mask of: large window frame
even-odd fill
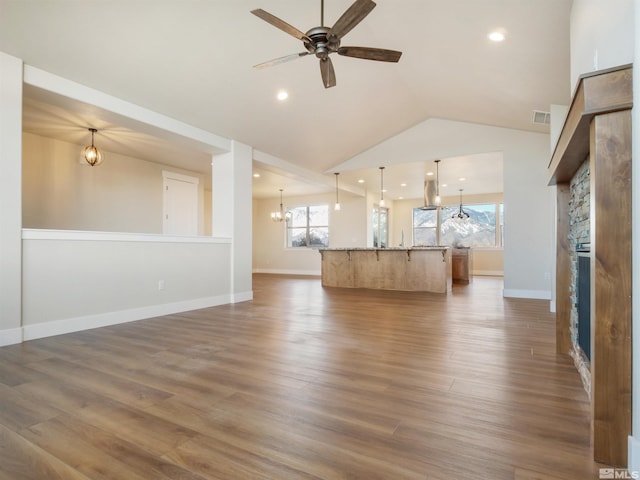
[[[286,248],[297,249],[304,249],[329,247],[329,204],[315,204],[313,205],[304,205],[293,207],[288,210],[288,218],[286,224]]]
[[[375,205],[373,209],[373,246],[376,248],[385,248],[388,246],[389,228],[389,208],[383,206]]]
[[[475,213],[483,212],[493,218],[493,241],[490,246],[486,242],[486,229],[484,230],[485,240],[481,245],[472,241],[446,240],[447,234],[443,232],[443,226],[452,221],[450,217],[459,211],[459,204],[445,205],[433,210],[424,210],[418,207],[413,209],[412,216],[413,244],[417,246],[434,246],[438,245],[455,246],[468,246],[478,249],[502,249],[504,245],[504,202],[483,202],[463,205],[463,211]],[[483,208],[475,210],[474,206]],[[485,207],[493,206],[492,210]]]

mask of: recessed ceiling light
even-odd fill
[[[255,178],[260,178],[260,174],[258,173],[254,173],[253,176]]]
[[[426,175],[428,176],[432,176],[435,174],[432,172],[427,172]]]
[[[400,185],[401,187],[405,187],[408,185],[405,183],[401,183]]]
[[[287,99],[289,95],[288,96],[288,92],[284,90],[280,90],[277,94],[277,99],[281,101],[283,101]]]
[[[465,177],[461,177],[457,180],[461,181],[465,181],[467,179]]]
[[[401,196],[397,198],[400,200],[403,200],[405,198]]]
[[[439,185],[442,187],[448,187],[448,184],[441,184],[443,185]]]
[[[505,34],[502,32],[497,30],[492,32],[488,35],[488,36],[491,41],[496,42],[502,42],[505,38]]]
[[[365,180],[364,179],[360,179],[359,178],[358,183],[365,183]]]
[[[382,191],[383,193],[387,193],[387,189],[382,189]]]

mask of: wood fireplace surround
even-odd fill
[[[591,316],[591,429],[594,460],[621,468],[627,466],[627,439],[631,432],[631,206],[631,146],[632,66],[625,66],[594,72],[581,76],[548,169],[549,184],[557,187],[556,318],[556,348],[558,353],[568,354],[572,346],[570,328],[571,302],[569,292],[571,253],[569,243],[569,182],[581,164],[588,159],[590,168]]]

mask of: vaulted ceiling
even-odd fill
[[[302,42],[249,13],[259,7],[304,31],[320,24],[320,0],[0,0],[0,50],[22,58],[26,63],[225,137],[235,139],[287,162],[333,180],[331,168],[429,118],[441,118],[546,133],[549,127],[532,124],[532,110],[548,111],[551,104],[567,104],[570,98],[569,73],[569,18],[572,0],[378,0],[376,8],[342,40],[342,44],[399,50],[404,53],[397,64],[332,55],[338,85],[325,90],[316,58],[311,55],[265,69],[252,68],[253,64],[305,50]],[[254,196],[276,196],[276,184],[292,177],[269,171],[263,183],[255,183]],[[325,0],[325,24],[332,25],[351,4],[353,0]],[[48,110],[36,101],[25,102],[25,129],[38,132],[37,121],[28,122],[30,108]],[[82,119],[67,120],[67,124],[80,129],[87,122],[100,120],[85,110]],[[507,36],[503,42],[491,42],[487,35],[498,28]],[[275,94],[283,88],[290,94],[286,101],[278,101]],[[397,176],[414,175],[415,164]],[[111,125],[113,133],[104,132],[106,138],[117,135],[118,125]],[[123,148],[139,149],[122,138]],[[340,177],[353,182],[361,173]],[[434,159],[425,159],[425,170]],[[310,192],[308,184],[300,190]]]

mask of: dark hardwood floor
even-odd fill
[[[569,357],[555,355],[555,322],[546,301],[501,298],[502,279],[477,278],[468,286],[455,286],[451,295],[321,288],[320,279],[255,275],[253,302],[218,307],[48,338],[0,348],[0,479],[122,479],[410,479],[565,480],[598,478],[598,465],[591,460],[588,400]]]

